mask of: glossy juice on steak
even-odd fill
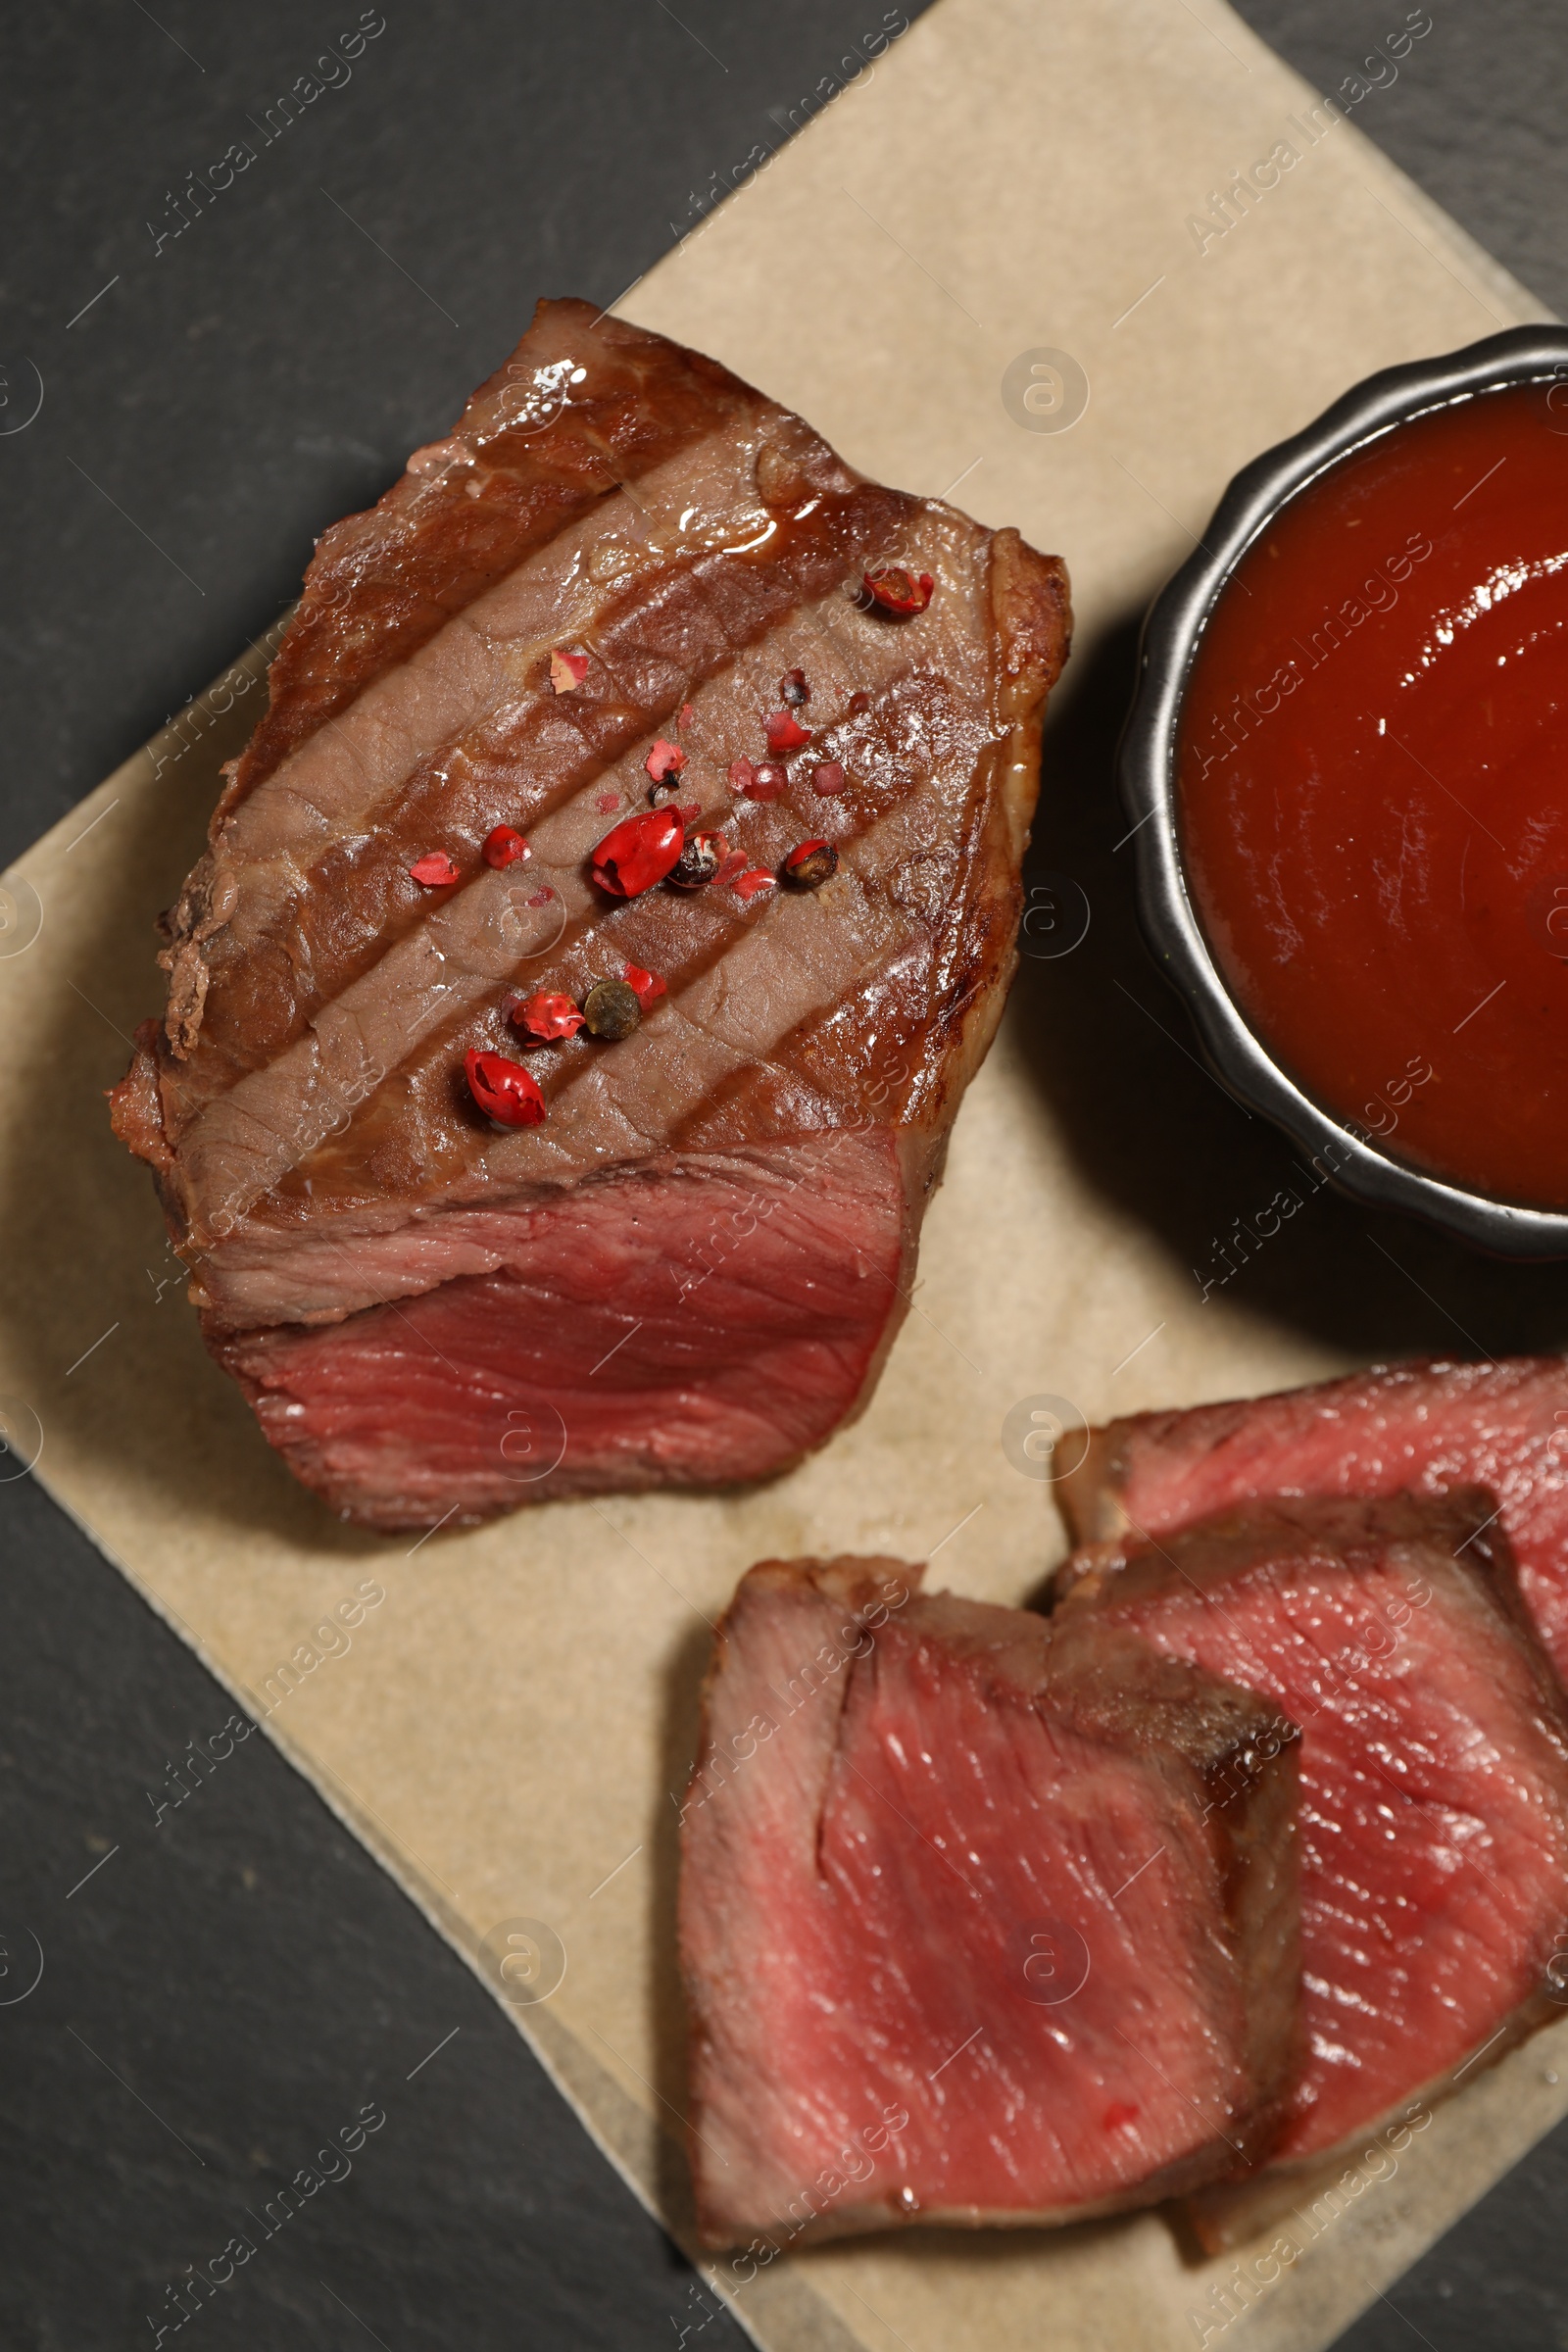
[[[1568,1873],[1568,1752],[1559,1698],[1532,1638],[1506,1606],[1512,1565],[1494,1526],[1492,1498],[1473,1491],[1446,1501],[1279,1503],[1196,1523],[1183,1534],[1097,1558],[1068,1587],[1061,1617],[1096,1612],[1159,1648],[1267,1695],[1299,1727],[1302,2000],[1308,2044],[1291,2114],[1272,2155],[1281,2162],[1318,2157],[1351,2140],[1398,2105],[1554,2014],[1547,1971],[1563,1926]]]
[[[765,1562],[747,1575],[720,1628],[697,1766],[682,1811],[681,1955],[693,2032],[691,2147],[703,2231],[715,2244],[762,2233],[773,2243],[900,2222],[1060,2222],[1155,2199],[1226,2175],[1270,2144],[1296,2055],[1295,1751],[1272,1707],[1089,1618],[1059,1630],[1033,1614],[917,1592],[920,1570],[896,1561]]]
[[[1277,1495],[1391,1497],[1406,1490],[1441,1495],[1458,1487],[1479,1486],[1492,1494],[1516,1562],[1521,1598],[1561,1681],[1568,1685],[1568,1361],[1557,1355],[1478,1363],[1414,1361],[1255,1398],[1129,1416],[1093,1431],[1083,1459],[1058,1490],[1077,1543],[1119,1542],[1128,1530],[1158,1538],[1207,1516]]]
[[[1311,482],[1267,524],[1243,559],[1204,628],[1186,692],[1179,743],[1180,825],[1190,881],[1210,949],[1250,1023],[1306,1094],[1420,1170],[1535,1208],[1568,1208],[1568,392],[1544,384],[1488,392],[1393,428]]]

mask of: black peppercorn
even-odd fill
[[[684,891],[695,891],[705,887],[713,880],[728,851],[728,846],[723,834],[713,830],[694,833],[685,842],[681,856],[665,879],[675,888]]]

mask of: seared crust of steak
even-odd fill
[[[401,663],[567,524],[725,419],[756,408],[757,396],[719,365],[570,300],[541,305],[529,334],[507,364],[472,394],[450,437],[414,453],[401,479],[370,511],[338,521],[319,539],[296,616],[270,673],[270,708],[239,763],[222,814],[261,784],[295,747],[354,702],[367,686]]]
[[[573,302],[544,305],[516,355],[376,508],[325,534],[271,673],[271,705],[215,811],[209,849],[167,920],[168,1013],[115,1095],[116,1131],[152,1165],[210,1346],[248,1387],[273,1444],[344,1514],[388,1527],[479,1517],[521,1500],[624,1484],[715,1483],[784,1467],[862,1401],[897,1323],[921,1212],[960,1093],[990,1042],[1014,962],[1019,862],[1035,804],[1041,710],[1066,652],[1071,615],[1061,564],[945,507],[862,481],[807,426],[712,363]],[[714,1180],[714,1216],[729,1216],[734,1194],[811,1182],[826,1138],[845,1213],[817,1236],[825,1284],[858,1283],[858,1304],[818,1368],[816,1403],[743,1443],[705,1387],[704,1348],[734,1365],[679,1263],[669,1285],[686,1324],[662,1340],[614,1298],[643,1298],[661,1263],[659,1185],[675,1184],[691,1255],[690,1185]],[[828,838],[840,864],[823,889],[605,897],[588,855],[614,823],[649,805],[651,744],[677,734],[687,759],[675,789],[689,827],[723,830],[747,868],[774,872],[803,838]],[[666,1416],[668,1444],[616,1446],[602,1413],[564,1410],[586,1367],[552,1361],[535,1271],[575,1234],[631,1419]],[[609,1047],[586,1034],[529,1053],[506,1019],[514,993],[585,991],[636,965],[668,984],[632,1038]],[[768,760],[761,720],[795,667],[808,678],[810,737],[776,800],[735,797],[733,763]],[[476,1110],[461,1076],[470,1050],[524,1056],[547,1101],[542,1125],[499,1131]],[[934,576],[929,609],[894,619],[855,593],[865,569],[892,560]],[[567,1426],[557,1469],[519,1486],[500,1449],[530,1409]],[[434,1483],[417,1456],[434,1351],[453,1374],[436,1417],[470,1429]],[[779,1274],[725,1229],[723,1255],[739,1294]],[[480,850],[500,823],[528,836],[528,861],[495,870]],[[427,889],[409,868],[438,851],[459,880]],[[518,1314],[518,1348],[497,1359],[499,1310]],[[843,791],[822,798],[811,779],[819,762],[843,767]],[[564,693],[550,658],[564,648],[583,674]],[[334,1365],[328,1330],[364,1317]]]
[[[1294,1731],[1268,1703],[1127,1638],[1094,1616],[1056,1627],[1030,1613],[918,1592],[922,1570],[892,1559],[764,1561],[745,1576],[718,1631],[694,1776],[682,1812],[681,1954],[691,2026],[691,2158],[705,2241],[773,2245],[917,2221],[971,2227],[1082,2220],[1187,2190],[1268,2149],[1296,2062],[1297,1954]]]

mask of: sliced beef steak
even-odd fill
[[[863,481],[802,422],[705,359],[575,303],[545,304],[514,358],[375,509],[326,533],[271,672],[270,708],[216,810],[209,848],[168,919],[169,1006],[114,1098],[117,1130],[153,1167],[212,1349],[240,1379],[289,1464],[345,1515],[389,1528],[466,1519],[562,1492],[760,1477],[819,1443],[862,1400],[901,1313],[920,1218],[959,1097],[992,1037],[1009,976],[1044,700],[1065,655],[1070,614],[1062,566],[943,506]],[[612,893],[596,881],[593,851],[617,824],[673,796],[684,833],[722,834],[708,887]],[[536,992],[572,998],[629,973],[646,1002],[636,1034],[526,1042],[510,1010]],[[536,1124],[495,1126],[465,1081],[466,1056],[499,1052],[537,1082]],[[792,885],[790,853],[817,841],[819,855]],[[530,853],[496,863],[504,825]]]
[[[1305,2060],[1274,2160],[1303,2163],[1354,2139],[1419,2092],[1428,2097],[1559,2009],[1550,1969],[1568,1912],[1568,1740],[1551,1672],[1517,1598],[1510,1556],[1490,1495],[1461,1491],[1446,1498],[1272,1503],[1204,1521],[1155,1543],[1107,1544],[1079,1558],[1054,1622],[1096,1619],[1261,1693],[1300,1727],[1300,1884]]]
[[[544,1485],[550,1493],[757,1479],[823,1441],[881,1360],[903,1273],[904,1187],[891,1136],[836,1130],[793,1150],[725,1162],[723,1155],[690,1156],[674,1169],[491,1214],[474,1261],[493,1270],[455,1274],[399,1303],[365,1309],[340,1324],[256,1327],[220,1342],[221,1358],[240,1378],[266,1431],[309,1484],[331,1494],[376,1494],[381,1519],[413,1524],[439,1518],[460,1491],[469,1514],[513,1507]]]
[[[1132,1416],[1093,1432],[1085,1459],[1059,1489],[1076,1541],[1119,1540],[1126,1531],[1158,1537],[1217,1511],[1271,1495],[1392,1495],[1407,1489],[1440,1494],[1465,1485],[1492,1491],[1516,1558],[1523,1598],[1560,1677],[1568,1681],[1568,1360],[1554,1356],[1484,1363],[1425,1362],[1402,1364],[1255,1399]]]
[[[1088,1611],[1066,1623],[917,1591],[921,1571],[893,1560],[764,1562],[746,1576],[719,1630],[696,1771],[684,1808],[679,1940],[691,2021],[691,2149],[703,2233],[710,2244],[826,2234],[919,2220],[961,2224],[1063,2222],[1151,2201],[1233,2170],[1270,2144],[1296,2060],[1297,1987],[1294,1734],[1272,1705],[1155,1651]]]

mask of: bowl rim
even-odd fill
[[[1370,1131],[1335,1117],[1291,1080],[1241,1012],[1208,949],[1186,883],[1177,826],[1175,738],[1194,658],[1214,605],[1250,544],[1285,503],[1352,450],[1423,413],[1516,384],[1568,379],[1568,327],[1542,323],[1507,330],[1455,351],[1378,371],[1352,387],[1302,430],[1259,455],[1231,479],[1196,550],[1154,598],[1143,625],[1136,691],[1116,758],[1120,794],[1136,847],[1137,895],[1141,927],[1158,967],[1185,1000],[1215,1074],[1244,1105],[1262,1112],[1303,1148],[1319,1175],[1369,1204],[1402,1209],[1447,1229],[1494,1254],[1529,1259],[1568,1255],[1568,1214],[1499,1200],[1406,1166],[1378,1148]]]

